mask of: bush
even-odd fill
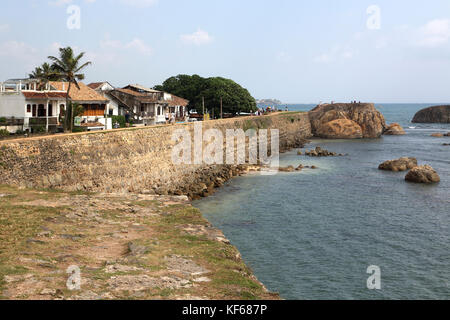
[[[15,135],[25,135],[27,132],[23,130],[17,130],[15,133]]]
[[[7,122],[7,119],[4,117],[0,117],[0,123],[3,124]]]
[[[87,130],[87,128],[83,127],[74,127],[72,131],[73,133],[77,133],[86,132]]]
[[[125,116],[112,116],[112,122],[113,128],[115,123],[119,123],[120,127],[121,128],[125,128],[126,126],[126,121]]]
[[[8,131],[4,129],[0,129],[0,137],[5,137],[10,135],[9,131]]]
[[[35,126],[32,128],[33,132],[34,133],[44,133],[46,130],[45,126]]]

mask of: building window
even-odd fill
[[[36,117],[37,115],[37,108],[36,104],[33,104],[32,107],[32,117]]]
[[[43,104],[39,104],[38,109],[38,117],[44,117],[46,116],[46,112],[45,107]]]
[[[29,103],[27,106],[27,113],[31,113],[32,111],[32,107]]]

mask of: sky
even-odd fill
[[[0,80],[25,77],[37,66],[46,61],[48,55],[57,55],[60,47],[71,46],[78,52],[86,52],[86,59],[94,63],[86,69],[86,83],[104,81],[119,87],[134,83],[152,87],[177,74],[198,74],[205,77],[220,76],[232,79],[248,89],[256,99],[275,98],[287,103],[315,103],[331,101],[348,101],[438,103],[450,102],[450,0],[370,0],[318,0],[312,1],[292,0],[22,0],[18,1],[2,1],[0,13]]]

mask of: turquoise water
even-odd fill
[[[415,112],[429,105],[385,104],[377,107],[385,116],[388,123],[398,122],[407,129],[407,136],[388,136],[375,140],[315,140],[305,148],[311,149],[318,145],[331,151],[349,155],[345,157],[316,159],[297,155],[297,149],[281,156],[281,165],[316,165],[320,169],[293,173],[283,173],[273,176],[251,175],[234,179],[212,196],[194,203],[214,225],[222,230],[242,254],[246,262],[269,290],[279,292],[284,299],[450,299],[450,147],[441,146],[450,138],[431,138],[430,133],[450,131],[450,125],[419,125],[409,123]],[[382,172],[376,169],[381,162],[404,156],[414,156],[422,164],[431,164],[441,176],[441,183],[434,185],[411,184],[404,181],[405,173]],[[381,267],[382,290],[367,290],[366,282],[369,275],[365,272],[370,264]],[[291,110],[310,110],[312,105],[289,106]]]

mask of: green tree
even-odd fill
[[[30,79],[35,79],[39,81],[39,85],[41,88],[46,86],[47,85],[49,81],[59,81],[61,78],[60,74],[48,63],[45,63],[40,66],[35,68],[35,69],[29,76]]]
[[[47,57],[53,62],[52,67],[61,76],[61,80],[68,82],[68,86],[66,96],[66,108],[64,126],[64,131],[72,131],[73,127],[73,107],[70,101],[70,94],[71,86],[74,85],[79,89],[80,89],[78,82],[85,79],[85,75],[80,72],[92,63],[88,62],[82,64],[81,61],[85,54],[84,52],[77,55],[75,55],[73,50],[70,46],[65,48],[59,48],[60,55],[58,59],[58,57],[51,56]]]
[[[221,98],[223,103],[223,113],[229,113],[236,114],[240,112],[253,112],[257,110],[256,102],[247,89],[244,88],[232,80],[219,77],[208,78],[204,78],[197,75],[179,75],[168,79],[161,85],[155,87],[154,89],[168,92],[186,99],[190,101],[189,105],[189,109],[195,109],[201,113],[202,111],[202,100],[205,99],[205,108],[213,112],[215,116],[220,116],[220,104]]]

